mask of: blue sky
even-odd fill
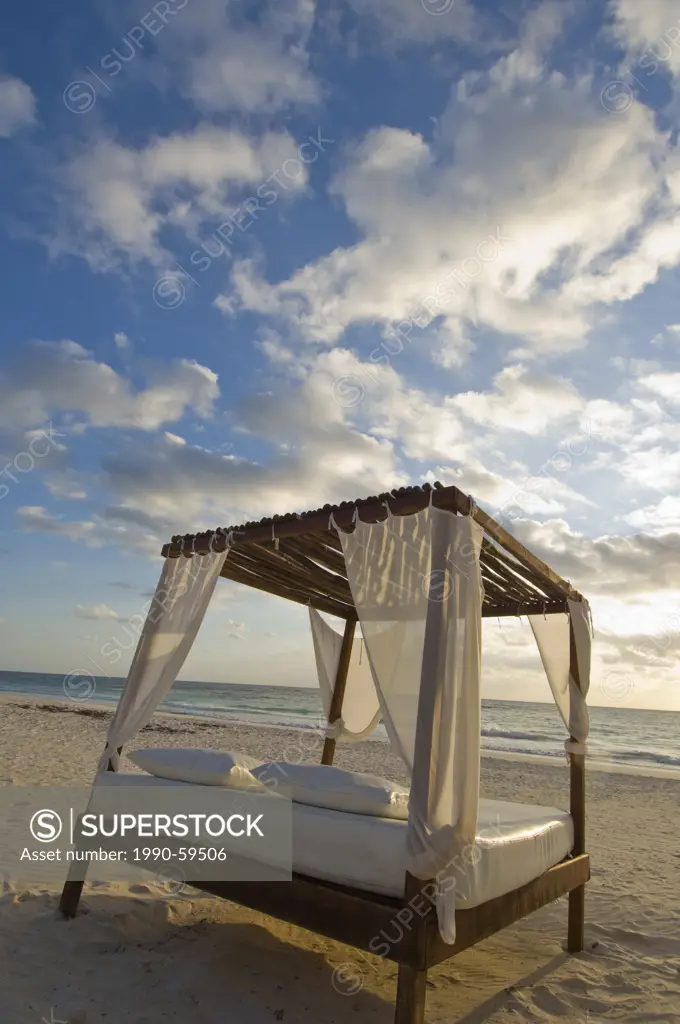
[[[3,669],[125,674],[131,650],[114,667],[100,652],[140,612],[158,578],[160,546],[171,535],[349,498],[424,479],[459,483],[591,599],[597,635],[592,702],[680,709],[678,666],[680,537],[680,288],[680,13],[674,0],[474,3],[470,0],[352,0],[343,3],[188,0],[110,5],[82,0],[66,9],[13,7],[0,51],[0,210],[3,329],[0,335],[0,636]],[[182,676],[220,681],[307,684],[315,677],[304,610],[221,584]],[[486,624],[485,694],[498,697],[547,696],[526,623]]]

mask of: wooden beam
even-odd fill
[[[571,752],[569,756],[570,766],[570,811],[574,828],[574,843],[573,854],[577,856],[585,853],[586,798],[585,787],[585,756]],[[581,952],[585,947],[585,883],[569,893],[568,924],[568,936],[567,947],[570,952]],[[570,674],[580,691],[581,683],[573,625],[570,618],[569,628],[570,638]]]
[[[290,882],[270,881],[187,880],[187,885],[374,954],[387,947],[385,958],[421,970],[444,961],[564,895],[590,878],[589,857],[584,855],[560,863],[526,885],[470,910],[456,910],[457,937],[454,946],[444,943],[439,933],[436,914],[429,914],[421,920],[417,907],[413,916],[419,923],[427,925],[425,962],[422,955],[421,939],[414,921],[410,927],[402,927],[398,915],[404,906],[404,900],[379,895],[294,873]]]
[[[234,528],[233,538],[236,543],[245,541],[255,543],[271,542],[273,534],[280,538],[329,533],[331,513],[337,526],[342,529],[351,529],[355,512],[358,507],[361,520],[368,522],[379,522],[386,517],[385,501],[394,515],[407,515],[419,511],[431,503],[434,507],[468,515],[471,510],[471,499],[455,486],[435,488],[431,491],[417,490],[403,495],[380,497],[350,503],[343,508],[329,505],[322,509],[305,515],[286,516],[263,524],[257,523]],[[556,594],[578,599],[581,595],[483,510],[475,506],[474,517],[486,533],[523,565],[542,580]],[[178,557],[180,553],[191,554],[195,551],[206,553],[211,550],[225,550],[227,530],[222,530],[219,534],[213,531],[195,535],[185,535],[180,542],[165,544],[162,549],[162,557]]]
[[[544,906],[584,885],[590,877],[590,864],[588,855],[582,855],[562,862],[535,879],[518,889],[500,896],[473,909],[456,911],[456,941],[452,946],[444,943],[439,933],[436,916],[428,919],[428,939],[427,966],[430,967],[450,958]]]
[[[347,618],[341,647],[339,660],[329,714],[329,724],[333,724],[341,718],[343,704],[357,620],[356,616]],[[334,738],[327,737],[324,742],[321,765],[333,765],[336,742]]]
[[[482,605],[482,616],[486,618],[551,614],[566,613],[568,609],[567,601],[562,599],[557,601],[533,602],[504,602],[500,604],[491,603]]]
[[[59,907],[60,912],[67,918],[75,918],[82,893],[86,879],[79,879],[68,876],[80,873],[77,862],[72,862],[67,879],[64,884],[60,900]],[[113,763],[109,760],[106,771],[114,771]],[[122,751],[122,746],[117,748],[118,756]]]
[[[256,523],[234,529],[234,542],[239,543],[244,541],[257,543],[272,542],[272,531],[280,539],[308,534],[322,534],[329,531],[331,513],[339,529],[352,529],[355,511],[358,505],[360,518],[366,522],[382,521],[386,516],[385,499],[393,515],[405,515],[420,511],[430,503],[430,491],[420,491],[402,496],[354,502],[343,508],[331,506],[304,516],[300,515],[294,518],[281,518],[265,524]],[[461,493],[456,487],[442,487],[434,490],[431,503],[436,507],[457,511]],[[180,544],[167,543],[162,550],[163,557],[177,557],[181,553],[194,553],[194,535],[187,535]],[[213,550],[224,550],[226,539],[226,531],[220,535],[222,539],[215,537]],[[206,542],[202,545],[207,553],[211,548],[210,535],[196,535]]]
[[[556,596],[562,595],[574,599],[579,599],[581,595],[566,581],[565,581],[545,563],[532,553],[490,516],[481,509],[476,507],[474,514],[474,519],[484,530],[491,537],[503,548],[513,555],[519,562],[542,580],[546,582],[552,590],[557,592]],[[469,514],[470,506],[470,499],[463,495],[468,508],[462,514]]]
[[[423,509],[430,501],[434,507],[463,515],[472,515],[486,533],[480,557],[486,591],[482,614],[486,617],[544,614],[566,611],[567,598],[580,599],[578,593],[482,510],[471,504],[471,499],[455,487],[436,486],[432,491],[419,489],[347,503],[345,507],[331,506],[303,515],[289,515],[262,523],[250,523],[233,530],[234,547],[221,572],[224,577],[260,590],[346,619],[354,610],[337,532],[329,528],[331,515],[340,529],[351,529],[355,512],[367,523],[385,519],[386,503],[394,515],[407,515]],[[227,530],[222,530],[175,538],[161,550],[167,558],[226,549]],[[395,618],[399,618],[399,608],[394,608]]]
[[[383,896],[316,879],[293,872],[292,881],[246,881],[212,880],[186,881],[187,885],[212,894],[365,951],[373,952],[385,943],[381,934],[401,936],[390,946],[386,958],[396,962],[415,963],[415,930],[399,929],[397,915],[403,905],[403,900]]]

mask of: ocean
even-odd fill
[[[323,719],[319,691],[309,688],[223,684],[184,681],[176,683],[159,710],[187,716],[196,715],[218,721],[322,729]],[[591,734],[588,743],[590,761],[643,773],[652,770],[680,776],[680,712],[664,712],[612,707],[591,707]],[[548,703],[484,700],[482,707],[482,748],[487,751],[505,753],[530,759],[537,757],[564,760],[565,731],[555,705]],[[117,678],[0,671],[0,692],[71,701],[84,706],[88,701],[113,706],[119,700],[124,680]],[[374,735],[376,739],[387,739],[383,727],[379,726]]]

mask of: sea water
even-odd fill
[[[323,725],[321,701],[317,689],[299,687],[226,684],[178,681],[158,710],[186,716],[197,715],[220,722],[240,721],[256,725],[289,726],[321,730]],[[590,707],[591,727],[588,748],[590,760],[643,772],[652,769],[680,773],[680,713],[613,707]],[[486,751],[533,758],[564,759],[565,728],[553,703],[484,700],[482,706],[482,748]],[[122,691],[124,679],[86,676],[78,678],[52,674],[0,671],[0,692],[67,701],[79,706],[95,703],[115,706]],[[373,736],[378,739],[387,739],[380,725]]]

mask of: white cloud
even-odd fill
[[[126,617],[117,613],[104,603],[99,603],[90,605],[76,604],[74,610],[76,617],[92,620],[102,621],[107,620],[126,621]]]
[[[136,390],[128,379],[119,375],[108,364],[97,361],[89,351],[73,341],[35,343],[11,376],[0,374],[0,427],[34,426],[48,421],[52,412],[81,413],[92,427],[131,427],[143,430],[155,430],[164,424],[178,421],[190,409],[200,416],[209,416],[219,392],[216,373],[192,360],[184,359],[165,364],[151,361],[146,364],[147,387]]]
[[[22,127],[32,124],[35,120],[36,103],[34,95],[30,87],[20,79],[13,76],[0,75],[0,137],[7,137],[11,136]]]
[[[340,415],[323,415],[329,405],[328,392],[317,380],[307,389],[285,395],[256,396],[247,401],[239,422],[273,447],[267,465],[191,445],[179,445],[156,438],[124,448],[104,458],[105,484],[128,507],[168,521],[167,532],[193,530],[240,522],[251,517],[313,507],[328,501],[341,500],[404,483],[405,476],[397,471],[393,446],[345,425]]]
[[[671,405],[680,405],[680,373],[668,372],[656,372],[640,378],[638,382],[638,386],[657,395]]]
[[[623,520],[638,530],[650,534],[673,532],[680,532],[680,495],[667,495],[657,504],[635,509],[632,513],[622,516]]]
[[[246,7],[237,3],[225,3],[221,0],[203,0],[199,3],[184,6],[177,31],[160,33],[156,40],[157,59],[150,61],[150,67],[161,86],[171,81],[202,110],[208,112],[237,111],[246,114],[264,113],[268,114],[317,102],[321,94],[319,84],[310,66],[309,46],[316,19],[316,0],[276,0]]]
[[[612,535],[589,537],[573,528],[563,519],[554,519],[539,523],[519,518],[512,524],[512,532],[532,550],[578,589],[589,597],[605,596],[631,602],[639,601],[642,595],[654,595],[662,591],[674,591],[678,586],[680,566],[680,533],[670,532],[657,536],[640,533],[627,537]]]
[[[85,257],[95,269],[114,269],[123,259],[146,260],[161,266],[172,262],[160,238],[165,228],[177,228],[194,238],[201,224],[210,220],[215,231],[232,211],[241,190],[257,188],[282,169],[286,160],[297,160],[297,147],[286,133],[267,132],[254,139],[237,129],[224,129],[204,124],[192,131],[156,137],[140,148],[127,147],[108,139],[98,141],[72,159],[60,174],[64,190],[59,227],[50,245],[54,252],[71,252]],[[302,164],[287,176],[279,194],[293,196],[306,185],[306,168]]]
[[[472,45],[478,41],[481,21],[470,0],[457,0],[449,7],[441,0],[431,4],[432,11],[423,3],[410,0],[349,0],[360,19],[358,27],[359,31],[366,27],[366,22],[377,32],[380,44],[390,43],[397,48],[419,44],[435,44],[455,39]]]
[[[114,334],[114,342],[117,348],[121,350],[126,350],[130,348],[131,344],[129,339],[127,335],[123,332],[118,332]]]
[[[600,304],[624,301],[640,293],[665,269],[680,263],[680,191],[673,188],[678,161],[665,134],[657,130],[652,112],[638,103],[622,118],[605,112],[587,77],[570,80],[547,70],[542,56],[560,26],[553,7],[549,16],[530,18],[519,47],[487,71],[465,74],[440,120],[435,142],[400,127],[373,128],[349,153],[331,188],[356,228],[360,239],[350,247],[336,249],[276,284],[268,283],[254,264],[242,261],[233,268],[232,291],[217,302],[233,301],[261,314],[285,317],[308,341],[335,344],[348,326],[358,324],[401,325],[402,335],[437,344],[437,361],[456,363],[470,346],[469,324],[522,341],[516,356],[558,353],[584,345]],[[437,319],[437,333],[426,330]]]
[[[186,92],[201,108],[209,111],[240,110],[248,113],[261,112],[272,112],[291,105],[314,104],[320,99],[319,86],[310,70],[308,56],[303,46],[293,40],[289,43],[276,32],[264,32],[254,27],[249,29],[228,32],[221,39],[212,41],[205,53],[189,61]]]
[[[467,392],[456,395],[452,402],[466,417],[479,424],[502,431],[511,430],[538,435],[555,421],[570,417],[584,409],[585,403],[570,381],[549,375],[532,372],[520,365],[512,365],[507,367],[495,377],[493,392]]]
[[[53,497],[62,500],[85,500],[88,496],[86,485],[87,476],[72,469],[65,469],[58,472],[51,473],[45,480],[45,485]]]
[[[639,56],[645,54],[640,66],[649,74],[665,66],[673,73],[680,73],[680,13],[676,0],[611,0],[611,9],[614,16],[614,32],[629,50]]]
[[[245,623],[232,620],[228,620],[226,624],[227,625],[226,636],[228,638],[239,640],[244,640],[246,629]]]
[[[96,525],[93,521],[65,521],[60,517],[54,516],[41,506],[24,506],[17,509],[16,513],[21,525],[24,530],[32,532],[45,532],[63,535],[74,541],[83,541],[96,547],[100,543],[95,535]]]

